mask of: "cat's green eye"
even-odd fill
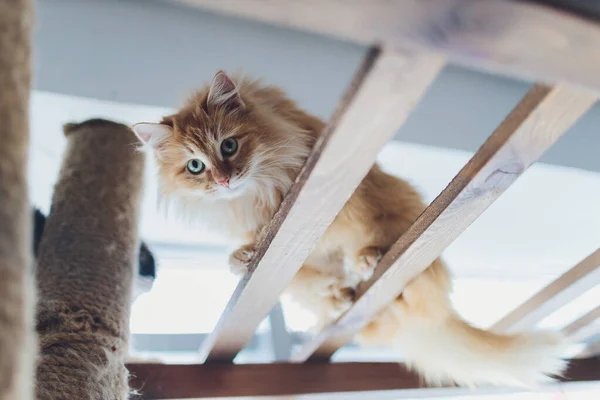
[[[221,149],[222,155],[226,157],[232,155],[237,151],[238,147],[238,143],[236,139],[234,138],[226,138],[221,144]]]
[[[186,166],[188,172],[194,175],[198,175],[198,174],[202,173],[205,168],[205,166],[203,162],[197,159],[191,159],[193,160],[189,160]]]

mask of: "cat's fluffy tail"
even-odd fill
[[[551,380],[551,376],[560,375],[567,363],[559,357],[564,349],[562,338],[557,334],[549,332],[537,332],[506,335],[498,334],[473,327],[455,315],[451,315],[447,320],[439,323],[424,320],[407,322],[395,339],[395,344],[402,350],[410,364],[422,373],[428,381],[439,382],[450,379],[458,384],[472,386],[483,384],[518,386],[534,386],[539,383]]]
[[[534,387],[538,384],[549,381],[563,372],[567,362],[561,358],[567,344],[560,334],[549,332],[535,332],[509,335],[499,334],[473,327],[463,320],[452,311],[445,313],[436,313],[437,318],[429,318],[414,312],[400,298],[358,336],[361,342],[387,342],[402,351],[408,365],[418,371],[431,384],[454,382],[462,386],[477,386],[486,385]]]

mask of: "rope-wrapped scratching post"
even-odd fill
[[[31,78],[30,65],[32,18],[32,5],[29,0],[0,0],[0,400],[28,400],[33,398],[33,370],[35,349],[33,323],[34,296],[31,269],[31,218],[28,204],[27,187],[27,163],[29,134],[28,115]]]
[[[127,126],[104,120],[95,119],[65,126],[68,145],[40,245],[36,275],[39,291],[37,323],[40,345],[40,353],[37,371],[37,396],[39,400],[69,399],[118,400],[128,398],[127,372],[124,363],[127,351],[129,311],[132,281],[137,261],[138,242],[137,231],[144,163],[144,154],[136,151],[137,139]]]

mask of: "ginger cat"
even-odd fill
[[[210,85],[199,91],[176,114],[165,117],[159,124],[139,123],[132,128],[156,157],[162,196],[175,205],[181,214],[223,231],[242,245],[230,256],[233,272],[244,273],[263,229],[270,221],[301,168],[311,148],[324,128],[323,122],[298,108],[279,88],[243,78],[238,84],[220,70]],[[451,287],[450,272],[439,258],[406,286],[402,294],[357,336],[360,343],[387,344],[401,349],[408,363],[433,383],[452,381],[462,385],[534,385],[561,373],[566,363],[560,357],[565,345],[561,335],[549,332],[498,334],[473,327],[459,317],[453,308],[449,298]],[[386,173],[375,164],[363,180],[307,259],[288,289],[294,299],[317,316],[321,325],[335,319],[352,304],[355,288],[361,281],[369,279],[380,257],[409,227],[425,207],[419,195],[407,182]]]

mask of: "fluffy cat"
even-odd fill
[[[269,222],[299,172],[308,153],[324,128],[323,122],[298,108],[281,89],[246,79],[239,80],[237,84],[220,70],[208,86],[197,92],[176,114],[165,117],[159,124],[140,123],[133,126],[134,131],[154,153],[159,167],[159,177],[162,196],[173,203],[185,218],[197,218],[239,240],[241,245],[230,257],[231,268],[238,273],[244,273],[263,229]],[[359,342],[391,345],[401,349],[407,361],[431,382],[453,381],[462,385],[534,385],[562,372],[566,363],[560,358],[564,343],[560,335],[548,332],[498,334],[473,327],[459,317],[450,303],[451,278],[447,267],[439,259],[406,286],[402,294],[358,335]],[[316,315],[322,325],[337,317],[352,304],[355,288],[361,281],[369,279],[380,257],[409,227],[425,207],[419,195],[407,182],[386,173],[374,165],[309,256],[288,289],[293,298]]]

